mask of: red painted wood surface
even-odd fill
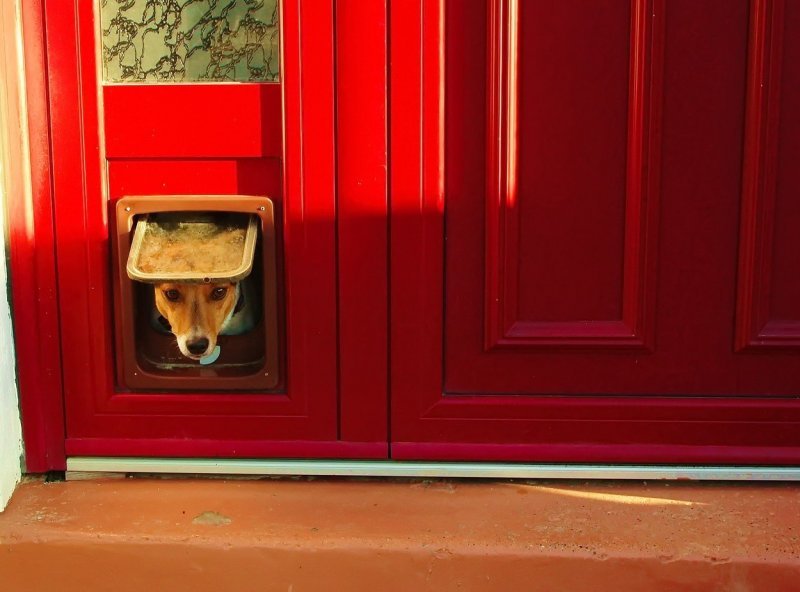
[[[491,228],[499,222],[500,212],[482,221],[483,210],[494,213],[497,196],[475,192],[495,165],[479,140],[459,143],[458,139],[478,121],[500,117],[495,111],[484,115],[484,100],[461,101],[460,94],[481,99],[487,94],[485,78],[475,75],[475,63],[488,53],[460,51],[462,39],[483,39],[491,55],[500,55],[492,46],[501,45],[501,31],[487,28],[485,15],[454,5],[448,16],[446,109],[448,125],[446,136],[447,238],[445,267],[448,290],[459,297],[448,298],[445,321],[446,389],[453,392],[531,392],[530,374],[536,372],[538,384],[532,392],[563,393],[563,374],[574,371],[574,353],[563,354],[561,371],[552,364],[556,356],[526,358],[522,372],[515,371],[519,358],[537,347],[606,350],[621,347],[649,350],[654,311],[658,170],[658,133],[663,20],[645,17],[661,8],[644,1],[619,0],[588,11],[582,2],[562,2],[556,8],[540,3],[519,4],[519,20],[519,140],[506,147],[518,164],[514,193],[501,204],[505,228],[494,233],[508,238],[495,240]],[[514,353],[486,355],[475,339],[494,331],[475,322],[475,305],[480,306],[485,280],[473,271],[485,265],[490,275],[503,275],[502,296],[486,297],[490,308],[502,307],[496,345]],[[569,385],[570,392],[625,391],[617,385],[591,383]],[[486,230],[486,256],[474,249],[474,239]],[[650,376],[630,391],[645,393]],[[509,101],[495,102],[496,110],[509,111]],[[560,55],[560,67],[541,56]],[[606,365],[609,356],[602,353],[593,364]],[[634,364],[629,355],[610,363]],[[653,392],[666,392],[661,385],[651,384]]]
[[[738,300],[736,346],[741,351],[800,347],[800,276],[797,272],[797,254],[800,250],[797,229],[800,225],[800,209],[797,198],[800,182],[795,163],[800,150],[797,138],[800,131],[800,94],[797,90],[800,74],[795,64],[800,55],[800,47],[793,33],[800,29],[800,11],[794,3],[777,0],[754,0],[751,5],[751,48],[748,61],[748,84],[738,278]]]
[[[22,50],[26,68],[25,93],[30,153],[18,157],[30,160],[31,191],[30,200],[23,190],[8,198],[8,250],[14,325],[17,374],[25,449],[25,467],[30,473],[65,469],[63,406],[55,254],[54,219],[50,178],[51,173],[50,150],[51,137],[48,100],[43,11],[42,0],[33,0],[21,4],[24,36]]]
[[[111,437],[109,438],[79,438],[67,440],[67,454],[73,456],[106,456],[229,457],[280,458],[344,458],[377,459],[386,458],[387,454],[386,442],[315,440],[246,439],[226,438],[221,439],[177,438],[160,439],[156,438],[129,438]]]
[[[776,42],[764,31],[764,13],[787,28],[798,26],[791,16],[776,17],[780,2],[619,0],[594,5],[493,0],[487,4],[425,0],[391,7],[391,185],[392,455],[396,458],[649,462],[800,462],[800,352],[794,344],[796,276],[785,271],[796,261],[795,170],[787,165],[796,151],[793,78],[797,61],[782,60],[782,83],[768,67],[746,75],[747,55],[753,63]],[[738,242],[747,241],[748,211],[760,222],[771,210],[760,193],[745,199],[741,234],[739,220],[743,146],[746,158],[783,170],[775,195],[783,202],[782,231],[771,238],[752,230],[781,271],[770,279],[750,276],[769,296],[781,347],[758,353],[736,353],[735,328],[744,326],[736,306]],[[762,114],[752,98],[775,87],[784,101],[778,123],[779,157],[765,153],[743,130]]]
[[[140,157],[148,158],[163,157],[203,158],[260,157],[280,158],[282,153],[281,88],[280,84],[192,84],[130,85],[121,84],[102,87],[105,153],[108,159]],[[163,108],[174,104],[177,108]]]
[[[354,366],[372,365],[371,355],[381,359],[380,349],[359,344],[362,329],[379,337],[386,324],[385,287],[366,301],[342,288],[344,307],[374,307],[373,322],[339,341],[337,317],[337,265],[342,265],[343,277],[385,286],[385,232],[372,221],[366,231],[355,230],[337,263],[336,51],[341,62],[343,83],[350,83],[357,100],[339,96],[340,118],[386,94],[356,71],[356,51],[375,52],[376,64],[386,55],[383,28],[361,43],[336,45],[333,8],[299,0],[281,3],[282,79],[280,84],[176,85],[102,85],[97,78],[94,11],[90,3],[46,2],[48,67],[53,128],[53,191],[55,203],[67,454],[250,456],[377,456],[386,455],[385,368],[375,367],[375,374],[383,377],[383,392],[377,396],[364,385],[345,388],[348,413],[360,414],[341,435],[358,443],[353,445],[339,440],[338,347]],[[282,214],[283,259],[286,341],[286,389],[277,393],[205,393],[129,392],[114,383],[107,205],[125,194],[249,193],[272,196]],[[364,146],[350,168],[343,166],[338,180],[342,191],[353,186],[340,231],[361,220],[362,193],[376,191],[377,215],[385,221],[386,193],[376,172],[385,175],[385,133],[376,128],[375,141]],[[384,251],[377,268],[360,271],[352,241],[369,234]],[[385,23],[380,1],[370,15],[362,17],[356,7],[340,8],[339,18],[352,20],[352,27]],[[359,169],[359,157],[375,160],[369,171]],[[378,107],[369,123],[385,121],[385,113]],[[366,172],[374,177],[362,191],[361,178]],[[345,142],[355,147],[355,136]]]
[[[599,11],[585,11],[583,2],[565,2],[554,5],[528,2],[522,9],[516,1],[491,2],[486,27],[487,112],[486,197],[486,348],[513,348],[610,346],[649,349],[653,324],[658,180],[658,125],[660,113],[661,21],[651,22],[647,11],[662,9],[645,1],[609,3]],[[597,51],[591,56],[572,38],[596,35],[599,14],[603,19],[605,52]],[[547,31],[568,28],[571,34],[559,37],[548,35]],[[532,200],[527,196],[548,194],[548,199]],[[572,141],[563,141],[568,133],[577,134]],[[541,88],[555,88],[559,92],[543,92]],[[532,29],[520,37],[519,28]]]
[[[392,454],[395,458],[395,442],[428,439],[428,434],[416,430],[429,406],[435,405],[441,394],[443,339],[443,215],[444,197],[443,172],[444,98],[443,94],[444,22],[444,3],[437,0],[420,0],[419,2],[391,3],[390,8],[390,185],[391,207],[390,246],[390,273],[391,365],[390,370]]]
[[[388,282],[387,221],[388,199],[387,174],[387,63],[386,59],[387,11],[385,1],[337,0],[336,5],[337,112],[337,195],[339,338],[340,438],[347,440],[385,442],[388,438],[388,339]]]
[[[34,180],[33,204],[13,203],[10,214],[15,320],[54,338],[33,343],[17,337],[28,462],[31,469],[63,468],[62,383],[68,454],[343,457],[381,458],[391,439],[393,458],[536,461],[800,463],[800,333],[797,184],[800,10],[786,0],[608,0],[588,8],[581,2],[419,0],[400,3],[282,1],[282,84],[274,85],[99,86],[93,49],[95,24],[91,3],[26,2],[26,59],[47,63],[47,71],[30,69],[28,85]],[[237,193],[272,195],[283,214],[287,387],[283,393],[125,393],[113,383],[107,203],[127,193]],[[230,101],[235,113],[211,121],[204,131],[191,124],[219,101]],[[174,117],[157,115],[158,104],[188,101],[190,106]],[[35,45],[44,10],[47,46]]]
[[[232,194],[282,196],[282,160],[275,158],[208,158],[186,159],[163,158],[158,160],[140,159],[113,159],[108,162],[109,194],[117,198],[127,195],[142,194],[153,195],[174,193],[179,194]]]

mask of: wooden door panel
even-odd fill
[[[515,107],[518,130],[506,150],[516,151],[515,163],[516,195],[508,195],[502,204],[505,230],[518,236],[503,236],[507,269],[497,271],[506,278],[505,293],[507,311],[505,333],[517,323],[556,323],[583,319],[589,322],[622,320],[622,274],[628,79],[629,2],[624,0],[613,3],[586,3],[531,4],[520,13],[516,88],[505,101],[488,107],[509,112],[511,99],[519,101]],[[489,245],[487,266],[503,264],[490,258],[503,250]],[[509,118],[506,114],[488,112],[489,121]],[[497,37],[501,34],[496,24],[487,34]],[[496,197],[487,191],[487,205],[495,203]],[[486,224],[499,224],[500,220],[490,218]],[[489,170],[501,163],[488,162]],[[498,69],[499,64],[488,64],[489,68]],[[493,46],[503,42],[491,38]]]
[[[514,2],[494,2],[485,30],[488,53],[487,153],[451,151],[448,169],[463,171],[447,183],[455,207],[450,209],[449,233],[459,239],[465,215],[480,223],[480,216],[457,207],[475,194],[473,186],[486,186],[486,314],[486,348],[525,349],[540,347],[646,347],[648,320],[652,318],[653,259],[655,251],[658,104],[660,100],[661,36],[645,16],[649,3],[620,0],[587,5],[579,3],[526,3],[522,9]],[[450,250],[448,258],[448,284],[463,291],[459,250]],[[463,36],[479,36],[482,32],[456,29],[481,24],[460,19],[454,14],[449,38],[454,43]],[[487,82],[474,74],[462,82],[477,87],[469,91],[481,93]],[[455,137],[464,126],[457,114],[450,133]],[[457,93],[450,93],[449,111],[457,112]],[[482,113],[469,113],[468,118],[480,118]],[[460,321],[448,318],[448,328]]]
[[[456,2],[447,13],[445,168],[446,205],[444,391],[449,393],[690,395],[707,394],[794,394],[799,370],[787,360],[735,356],[731,343],[735,285],[729,272],[737,254],[729,239],[736,237],[737,195],[725,192],[738,178],[729,173],[707,191],[669,192],[667,203],[660,204],[663,21],[645,15],[664,14],[659,1],[627,1],[606,6],[599,3],[586,12],[568,4],[493,2],[485,19]],[[672,122],[668,133],[692,124],[698,134],[706,127],[707,169],[670,168],[667,188],[674,177],[713,183],[712,168],[737,165],[735,145],[722,145],[718,138],[742,129],[742,103],[719,113],[704,123],[695,118]],[[724,67],[730,74],[705,100],[742,93],[745,70],[732,56],[745,57],[747,14],[741,9],[727,39],[728,57]],[[599,95],[594,116],[585,119],[586,106],[573,99],[572,87],[548,79],[547,68],[536,69],[535,51],[560,65],[554,71],[568,70]],[[608,141],[607,160],[575,157],[587,148],[571,148],[593,134]],[[521,40],[536,37],[572,40],[568,52],[545,51],[534,43]],[[597,79],[596,54],[606,65],[618,61],[616,93],[607,74]],[[596,35],[571,35],[576,20],[603,23]],[[614,19],[626,27],[616,30],[628,52],[603,37]],[[494,14],[508,16],[519,9],[516,34]],[[526,92],[526,78],[542,84],[535,101]],[[666,101],[680,100],[693,90],[684,84],[683,94],[671,89]],[[489,51],[463,43],[463,39],[484,39]],[[556,127],[554,132],[524,123],[539,120]],[[612,168],[623,181],[600,183]],[[487,56],[482,79],[474,73],[483,56]],[[468,128],[476,137],[472,142],[458,142]],[[725,46],[720,39],[706,50],[715,53]],[[484,134],[474,122],[484,112]],[[695,70],[674,58],[670,66]],[[588,217],[598,225],[581,233]],[[501,140],[483,148],[481,137]],[[573,66],[581,54],[590,67]],[[519,76],[513,74],[515,50],[518,54]],[[473,238],[485,235],[485,252]],[[465,101],[462,97],[487,97],[486,101]],[[667,150],[690,149],[672,142]],[[540,15],[533,6],[560,19]],[[590,201],[586,215],[580,204]],[[547,310],[543,302],[558,302]]]
[[[447,13],[446,162],[447,222],[445,332],[445,391],[455,393],[676,392],[686,384],[657,385],[652,382],[662,364],[650,357],[654,330],[658,211],[663,21],[646,17],[661,8],[649,0],[622,0],[595,4],[564,3],[555,8],[548,3],[491,2],[485,19],[474,18],[475,11],[455,3]],[[473,142],[459,143],[457,138],[482,119],[484,127]],[[562,378],[577,362],[587,364],[586,380]],[[462,95],[487,98],[459,108]],[[482,39],[486,49],[474,43],[463,49],[463,39]],[[485,235],[485,252],[480,252],[473,237]],[[485,55],[484,76],[477,76],[475,66]],[[626,380],[614,381],[612,376],[625,372]]]
[[[387,454],[387,160],[387,3],[352,0],[263,2],[109,2],[34,0],[24,3],[25,44],[29,95],[37,99],[29,104],[35,201],[32,221],[27,203],[15,201],[11,235],[25,238],[11,254],[23,267],[22,281],[14,281],[16,298],[27,303],[15,308],[15,320],[32,319],[51,339],[38,350],[57,353],[51,361],[21,356],[22,379],[53,362],[57,372],[21,382],[23,403],[29,468],[64,469],[64,453],[71,455],[239,456],[385,458]],[[284,340],[282,384],[272,392],[131,392],[115,383],[109,223],[109,208],[121,195],[138,194],[250,194],[271,196],[277,204],[280,324]],[[47,295],[33,294],[26,269],[32,260],[42,260]],[[216,52],[205,42],[220,33],[224,50]],[[35,257],[26,256],[36,226]],[[51,451],[35,442],[46,431]],[[241,16],[270,9],[266,19]],[[49,298],[57,303],[57,315],[45,306]],[[254,48],[267,34],[270,48]],[[47,262],[58,268],[49,282]],[[154,52],[160,39],[169,54]],[[354,322],[339,323],[338,311]],[[49,242],[51,213],[55,245]],[[39,393],[42,379],[53,387]]]
[[[770,259],[770,284],[757,276],[770,298],[770,315],[792,329],[796,280],[790,271],[797,233],[792,193],[795,173],[783,166],[773,207],[760,202],[752,215],[742,194],[753,116],[753,94],[762,81],[747,64],[773,41],[759,29],[759,14],[784,3],[761,0],[573,2],[420,0],[415,7],[392,6],[392,410],[393,457],[400,458],[694,462],[785,462],[800,459],[800,360],[790,346],[736,351],[743,317],[741,281],[747,277],[747,216],[762,224],[764,212],[782,211],[768,242],[760,228],[750,233]],[[793,104],[778,127],[786,162],[792,160],[794,90],[781,90],[779,99]],[[762,68],[764,88],[782,87],[792,78]],[[789,16],[783,27],[797,27]]]
[[[336,296],[333,7],[303,13],[297,3],[286,3],[282,11],[283,69],[281,84],[176,84],[106,85],[97,77],[96,15],[91,2],[46,3],[54,169],[53,175],[66,414],[67,454],[133,454],[229,456],[381,455],[382,445],[338,443]],[[245,193],[271,196],[278,205],[283,243],[278,253],[284,274],[280,291],[285,297],[285,381],[277,392],[131,392],[115,383],[108,206],[124,194]],[[305,134],[306,125],[312,125],[314,134]]]

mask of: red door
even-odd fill
[[[44,1],[48,85],[34,76],[29,91],[50,98],[31,112],[50,116],[50,143],[36,137],[53,164],[33,171],[43,189],[31,223],[47,229],[52,179],[67,455],[386,457],[389,439],[393,458],[563,461],[800,463],[800,217],[797,166],[800,132],[800,7],[784,0],[563,0],[410,0],[386,2],[292,0],[280,3],[280,82],[104,82],[99,57],[106,35],[122,35],[132,23],[96,18],[106,8],[164,4]],[[274,391],[157,392],[132,390],[116,382],[108,211],[123,194],[267,194],[279,212],[282,382]],[[170,74],[188,67],[189,55],[170,53],[164,62],[110,44],[122,73]],[[32,374],[55,366],[22,359],[20,384],[56,382]],[[16,313],[51,328],[47,303],[34,309],[15,300]],[[278,63],[249,53],[244,63],[255,77]],[[141,14],[145,30],[151,18],[172,28],[174,13]],[[38,468],[63,468],[63,459],[31,459]],[[31,221],[20,215],[14,237],[24,237]],[[22,391],[25,410],[38,392]],[[232,42],[217,57],[242,50]],[[46,346],[22,349],[56,354]]]
[[[353,206],[337,219],[335,153],[335,70],[336,44],[333,4],[287,2],[261,21],[251,11],[269,3],[229,2],[222,11],[214,2],[182,7],[167,3],[102,3],[45,1],[46,32],[52,128],[53,185],[66,423],[66,455],[259,456],[386,456],[385,398],[359,405],[365,393],[354,388],[349,372],[339,375],[338,285],[337,264],[345,273],[354,266],[348,252],[337,261],[336,227],[361,213]],[[114,369],[114,337],[109,210],[125,195],[179,195],[183,194],[246,194],[272,197],[278,214],[281,321],[281,385],[269,392],[155,392],[130,389],[118,383]],[[219,33],[247,26],[246,33],[228,38],[199,70],[195,61],[206,49],[205,42]],[[373,16],[382,27],[382,13],[360,14],[351,9],[340,15],[343,28]],[[269,52],[278,44],[244,45],[266,34],[281,36],[280,55]],[[344,59],[363,51],[371,37],[340,46]],[[349,335],[341,350],[355,363],[360,353]],[[356,427],[343,416],[360,409],[368,424]],[[341,64],[340,80],[357,79],[347,58]],[[343,185],[364,171],[357,164],[341,173]],[[161,36],[163,57],[153,56],[155,39]],[[357,87],[346,106],[365,99]],[[366,109],[365,125],[375,113],[384,118],[382,109]],[[358,300],[344,294],[341,304],[353,307]],[[384,263],[376,271],[385,285]],[[244,51],[238,63],[230,54]],[[202,75],[192,81],[190,70]]]
[[[800,5],[781,1],[606,0],[602,2],[518,0],[460,1],[424,0],[392,4],[392,79],[391,366],[393,458],[502,459],[535,461],[796,462],[800,460],[800,309],[798,175],[800,104]]]

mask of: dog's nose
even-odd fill
[[[186,343],[186,347],[192,354],[199,355],[203,353],[207,350],[210,341],[206,338],[201,338],[196,340]]]

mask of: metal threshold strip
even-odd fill
[[[771,481],[800,481],[800,466],[720,466],[662,465],[549,464],[403,461],[313,460],[211,459],[114,457],[72,457],[67,460],[67,472],[196,474],[231,475],[293,475],[374,477],[531,479],[593,479]]]

